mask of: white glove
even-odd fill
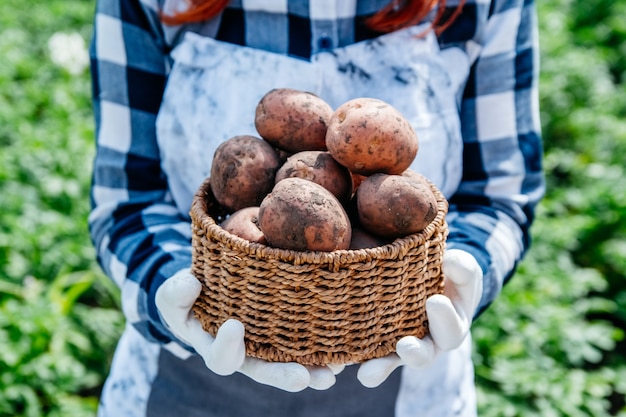
[[[186,269],[180,271],[163,283],[156,293],[156,305],[163,320],[175,336],[195,349],[198,354],[203,358],[207,368],[219,375],[228,375],[239,372],[262,384],[269,385],[290,392],[298,392],[308,387],[319,390],[329,389],[335,382],[335,375],[341,371],[343,367],[306,367],[297,363],[276,363],[245,356],[244,327],[240,320],[228,319],[219,329],[215,337],[204,331],[199,320],[195,317],[191,309],[201,291],[201,283]]]
[[[381,358],[372,359],[363,363],[358,370],[357,377],[364,386],[372,388],[381,384],[399,366],[406,365],[417,368],[424,367],[432,363],[440,352],[452,350],[459,347],[469,332],[475,310],[481,298],[483,273],[474,257],[465,251],[452,249],[445,252],[442,265],[445,278],[444,295],[439,294],[429,297],[426,302],[426,308],[429,324],[430,334],[421,339],[414,336],[405,336],[396,343],[396,352]]]

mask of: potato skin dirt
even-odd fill
[[[262,201],[259,211],[259,225],[269,245],[273,247],[301,251],[330,251],[349,248],[351,237],[351,225],[347,215],[342,205],[332,193],[314,182],[300,178],[286,178],[276,184],[271,193]]]
[[[306,150],[326,150],[325,136],[329,121],[333,111],[329,104],[313,93],[286,88],[278,88],[270,91],[263,96],[257,105],[255,113],[255,127],[261,137],[277,148],[293,153]]]
[[[210,174],[212,191],[217,201],[230,212],[234,212],[245,207],[258,206],[266,194],[270,192],[274,184],[275,174],[279,167],[281,162],[277,153],[271,145],[258,137],[247,135],[239,135],[231,138],[219,145],[215,152]]]
[[[422,231],[437,215],[437,200],[429,186],[425,181],[421,181],[401,175],[379,174],[367,177],[360,185],[356,193],[357,207],[359,221],[363,228],[374,235],[387,238],[397,238]]]
[[[376,173],[399,174],[410,166],[417,154],[419,145],[417,135],[410,124],[397,109],[380,100],[371,98],[357,98],[348,101],[339,106],[331,116],[326,136],[326,146],[333,157],[353,173],[367,176]]]
[[[352,176],[349,170],[340,164],[326,151],[302,151],[290,156],[279,169],[276,174],[275,181],[278,182],[284,179],[296,177],[306,179],[314,182],[326,188],[342,202],[348,201],[352,194]]]

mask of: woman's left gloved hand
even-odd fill
[[[396,343],[396,352],[387,356],[367,361],[360,365],[357,376],[359,380],[364,386],[372,388],[381,384],[398,367],[404,365],[418,368],[427,366],[432,363],[440,352],[452,350],[459,347],[469,332],[473,317],[481,297],[483,273],[474,257],[465,251],[451,249],[444,254],[443,265],[443,271],[445,278],[445,287],[443,295],[438,294],[428,298],[426,302],[426,308],[429,324],[429,334],[422,339],[412,336],[405,336]]]
[[[176,337],[193,348],[203,359],[208,369],[220,375],[228,375],[239,372],[262,384],[269,385],[290,392],[301,391],[308,387],[319,390],[329,389],[335,382],[335,375],[342,371],[342,366],[306,366],[296,363],[287,363],[269,362],[246,355],[244,340],[244,326],[239,320],[230,319],[220,326],[216,337],[203,330],[201,323],[194,315],[192,308],[201,291],[201,285],[197,278],[187,269],[183,269],[168,279],[157,290],[155,301],[162,319]]]

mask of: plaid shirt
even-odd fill
[[[161,321],[154,302],[155,291],[166,278],[191,264],[189,217],[174,205],[160,162],[155,130],[155,122],[171,61],[168,54],[187,30],[224,41],[285,54],[307,60],[314,54],[377,36],[363,26],[363,18],[381,8],[387,1],[365,0],[233,1],[220,17],[209,22],[166,28],[158,19],[158,12],[172,10],[171,0],[99,0],[95,17],[95,30],[91,51],[97,143],[91,199],[90,231],[102,269],[121,287],[124,313],[127,319],[146,339],[167,345],[177,343]],[[535,11],[533,0],[468,0],[460,17],[439,38],[441,49],[453,46],[463,49],[473,61],[461,101],[460,114],[464,144],[463,178],[457,192],[450,198],[448,247],[466,250],[475,256],[484,271],[484,292],[478,311],[492,303],[529,246],[529,230],[535,206],[543,194],[542,149],[538,116],[537,73],[537,37]],[[448,1],[448,7],[453,8],[456,2]]]

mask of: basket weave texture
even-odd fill
[[[445,219],[448,208],[447,200],[435,186],[431,185],[438,203],[438,213],[432,223],[419,233],[400,238],[389,244],[374,248],[325,252],[301,252],[279,249],[247,241],[224,230],[219,224],[227,215],[213,197],[208,177],[196,192],[191,208],[193,260],[192,272],[202,283],[203,289],[193,309],[206,331],[215,335],[220,325],[230,318],[236,318],[244,324],[247,355],[273,362],[296,362],[306,365],[320,365],[358,363],[394,352],[397,340],[406,335],[425,336],[428,332],[425,308],[426,297],[443,291],[442,258],[448,231]]]

